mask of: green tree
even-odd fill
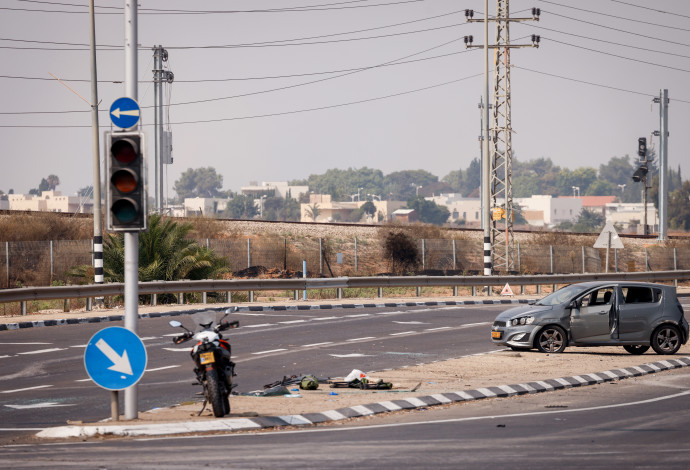
[[[259,214],[259,210],[256,206],[252,197],[247,195],[238,195],[229,200],[226,208],[224,214],[225,215],[231,218],[238,219],[252,219]]]
[[[576,221],[572,227],[572,232],[583,233],[595,233],[600,231],[603,227],[605,223],[605,217],[601,214],[586,209],[582,209]]]
[[[311,174],[306,182],[311,191],[321,194],[330,194],[335,201],[340,201],[351,200],[352,195],[359,193],[360,197],[367,194],[381,194],[383,178],[383,173],[379,170],[364,167],[359,169],[348,168],[347,170],[335,169],[330,169],[321,175]]]
[[[427,200],[422,197],[417,197],[408,199],[407,206],[409,209],[413,209],[418,213],[420,222],[429,223],[437,225],[443,225],[447,221],[450,214],[449,210],[444,206],[440,206],[433,202]]]
[[[668,214],[669,226],[674,229],[684,230],[686,231],[690,230],[690,181],[684,181],[682,186],[671,193],[668,199]]]
[[[217,174],[215,169],[210,167],[194,169],[190,168],[181,174],[180,178],[174,183],[174,189],[181,201],[186,198],[201,197],[217,197],[222,195],[221,189],[223,184],[223,179],[222,175]]]
[[[387,233],[384,238],[383,243],[383,257],[389,261],[391,272],[396,275],[402,275],[414,269],[419,263],[419,252],[415,240],[408,234],[400,230],[395,230]]]
[[[384,185],[383,194],[388,195],[395,200],[405,200],[417,196],[418,187],[422,187],[438,182],[438,177],[425,170],[409,170],[394,172],[385,177],[383,183]]]
[[[589,185],[586,191],[581,194],[591,196],[600,196],[615,195],[618,191],[619,197],[623,194],[619,189],[615,187],[613,183],[605,180],[597,179]]]
[[[210,249],[200,245],[187,237],[193,228],[191,223],[179,223],[171,219],[163,219],[160,215],[154,214],[149,217],[149,231],[139,233],[139,281],[143,282],[160,280],[169,281],[185,279],[196,280],[217,278],[228,271],[227,260],[218,256]],[[105,282],[124,282],[124,262],[125,258],[124,237],[122,233],[104,237],[103,264]],[[68,275],[85,278],[90,278],[91,265],[75,267]]]
[[[93,187],[91,184],[90,186],[86,186],[78,189],[77,194],[80,197],[91,197],[93,194]]]
[[[278,221],[300,221],[300,203],[291,198],[284,199],[279,197],[269,197],[264,200],[263,217],[265,220]]]
[[[318,217],[320,213],[320,209],[317,203],[313,203],[315,204],[310,205],[305,208],[305,215],[310,218],[315,222]]]
[[[372,201],[367,201],[359,208],[363,211],[362,212],[370,216],[373,216],[377,211],[376,207]]]

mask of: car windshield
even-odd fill
[[[535,303],[536,305],[551,306],[563,304],[583,292],[588,288],[578,284],[567,286],[539,300]]]

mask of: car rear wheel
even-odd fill
[[[535,343],[535,345],[540,352],[547,353],[560,353],[564,351],[567,345],[566,335],[564,330],[557,326],[548,326],[541,330],[537,336]]]
[[[649,348],[649,346],[641,345],[623,345],[624,349],[629,353],[635,355],[641,355],[645,353]]]
[[[681,335],[679,329],[673,325],[661,325],[652,333],[651,342],[652,347],[657,354],[664,355],[671,355],[676,353],[679,349],[681,345]]]

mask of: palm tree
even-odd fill
[[[318,204],[314,203],[313,205],[309,206],[307,206],[305,210],[305,214],[309,217],[315,222],[320,213],[320,210]]]
[[[169,219],[165,220],[156,214],[149,216],[149,231],[140,233],[139,238],[139,282],[161,280],[168,281],[186,279],[195,280],[216,278],[229,271],[226,259],[218,256],[211,249],[201,246],[195,241],[186,237],[194,227],[189,223],[180,224]],[[103,266],[105,282],[124,282],[124,261],[125,257],[124,238],[122,234],[106,236],[104,243]],[[70,271],[70,275],[84,278],[89,277],[90,266],[79,266]]]

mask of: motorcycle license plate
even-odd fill
[[[492,338],[495,339],[501,339],[502,335],[502,332],[500,331],[492,331],[491,334]]]
[[[214,355],[212,352],[208,352],[204,353],[200,353],[200,364],[207,364],[215,362]]]

